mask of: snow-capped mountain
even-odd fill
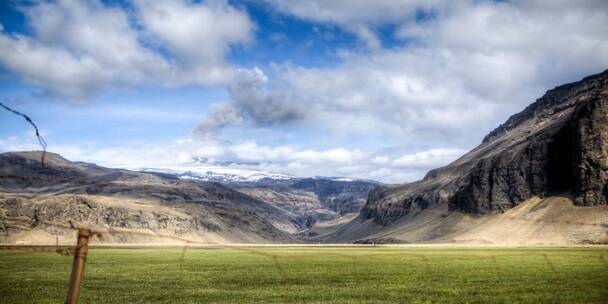
[[[129,167],[121,166],[122,168],[135,171],[152,172],[156,172],[174,175],[182,179],[190,179],[223,183],[256,183],[262,181],[272,181],[277,182],[302,179],[302,178],[286,174],[243,168],[243,166],[252,166],[259,165],[259,163],[247,163],[224,161],[219,162],[198,157],[187,163],[166,165],[156,165],[152,167]],[[346,177],[331,177],[315,176],[310,179],[327,180],[341,182],[351,182],[360,181],[376,183],[376,181],[372,181]]]
[[[239,182],[256,182],[263,179],[284,180],[294,179],[295,177],[283,174],[266,172],[262,171],[229,167],[223,166],[206,165],[198,164],[185,164],[183,165],[175,165],[151,167],[139,168],[133,168],[130,170],[150,172],[157,172],[176,175],[178,177],[184,179],[189,179],[209,181],[213,181],[222,183]]]

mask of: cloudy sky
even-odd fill
[[[447,164],[480,143],[485,134],[551,88],[608,69],[608,0],[454,1],[424,0],[294,0],[194,1],[180,0],[130,1],[96,0],[22,1],[0,0],[0,97],[5,104],[29,114],[39,125],[51,150],[71,159],[118,167],[159,166],[188,162],[194,157],[205,157],[210,163],[225,161],[241,163],[241,167],[304,176],[344,176],[375,179],[386,182],[407,182],[421,177],[428,169]],[[0,111],[0,151],[39,149],[29,126],[20,118]]]

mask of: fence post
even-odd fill
[[[70,282],[70,286],[66,300],[66,304],[76,304],[78,301],[80,286],[82,278],[83,278],[86,261],[88,246],[89,239],[91,235],[91,231],[89,229],[81,228],[78,231],[78,236],[75,254],[74,257],[72,269]]]

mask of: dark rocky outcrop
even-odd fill
[[[575,178],[574,182],[576,197],[575,202],[580,205],[598,205],[608,204],[608,89],[605,88],[602,95],[600,95],[578,107],[576,115],[576,119],[573,125],[573,130],[574,136],[573,140],[575,149],[573,174]]]
[[[562,194],[573,196],[575,204],[582,206],[605,205],[608,200],[608,70],[577,82],[557,87],[546,94],[521,112],[512,116],[503,124],[488,134],[479,146],[451,164],[429,172],[423,180],[404,185],[377,188],[371,192],[358,220],[372,219],[377,224],[388,225],[403,217],[440,204],[447,204],[450,211],[461,211],[466,213],[481,214],[503,212],[534,196],[547,196]]]

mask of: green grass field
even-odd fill
[[[527,249],[396,247],[355,247],[335,248],[289,247],[291,248],[219,249],[190,248],[186,251],[183,267],[180,271],[181,248],[146,249],[90,249],[80,302],[103,303],[515,303],[608,303],[608,248],[531,248]],[[0,303],[60,303],[65,301],[71,265],[71,257],[50,253],[26,253],[0,252]]]

